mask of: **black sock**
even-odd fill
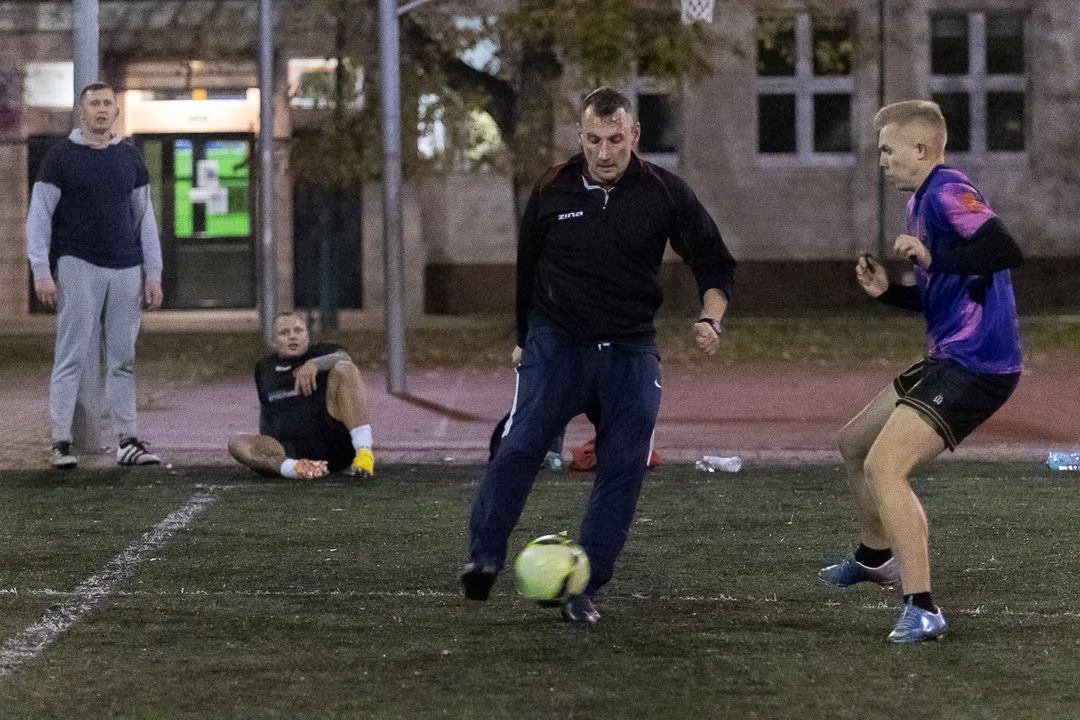
[[[930,592],[915,593],[902,595],[904,604],[911,604],[916,606],[931,613],[937,613],[937,606],[933,603]]]
[[[891,548],[879,549],[873,549],[861,543],[856,550],[854,556],[855,560],[864,566],[874,568],[879,567],[892,558]]]

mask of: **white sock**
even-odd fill
[[[349,431],[354,449],[358,451],[365,448],[370,450],[372,447],[372,430],[370,424],[366,424],[354,428]]]
[[[280,474],[286,478],[297,479],[295,472],[296,460],[287,458],[282,464],[280,468]]]

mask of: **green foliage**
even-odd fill
[[[553,158],[555,129],[560,121],[571,120],[576,109],[561,81],[568,65],[575,66],[588,85],[619,84],[636,73],[661,80],[698,79],[709,72],[707,55],[713,39],[700,25],[682,26],[677,5],[653,0],[523,0],[504,15],[461,17],[461,9],[437,2],[422,6],[402,18],[401,91],[402,158],[406,177],[458,167],[510,170],[528,184]],[[337,26],[360,29],[343,47],[328,47],[327,57],[342,54],[346,93],[340,94],[336,71],[308,73],[297,93],[323,112],[313,127],[298,127],[291,151],[296,175],[311,182],[347,184],[381,176],[382,157],[377,26],[373,5],[356,0],[318,0],[311,5],[311,14],[322,13],[322,37],[333,37]],[[354,93],[356,71],[364,69],[359,98]],[[417,151],[417,140],[428,138],[426,152]],[[445,136],[441,142],[431,142],[437,126]],[[473,69],[463,72],[463,62]]]
[[[519,4],[517,10],[505,20],[522,43],[542,43],[548,40],[557,48],[561,57],[577,66],[588,85],[616,84],[635,74],[648,75],[658,79],[699,78],[709,71],[706,53],[712,42],[701,25],[683,26],[675,4],[668,6],[644,0],[531,0]]]

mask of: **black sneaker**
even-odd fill
[[[496,580],[498,571],[494,566],[470,561],[465,567],[461,576],[465,597],[472,600],[486,601]]]
[[[591,596],[584,594],[579,594],[573,596],[561,606],[561,615],[564,621],[586,625],[593,625],[597,623],[601,616]]]
[[[78,462],[76,457],[72,454],[69,441],[55,441],[52,447],[50,459],[50,463],[53,468],[66,470],[76,468]]]
[[[134,437],[129,437],[121,441],[117,451],[117,464],[123,466],[136,466],[156,464],[160,464],[161,461],[159,457],[149,452],[144,442],[141,441]]]

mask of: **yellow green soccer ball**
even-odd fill
[[[590,567],[588,557],[582,548],[567,537],[559,535],[545,535],[530,542],[516,558],[515,567],[519,590],[523,597],[536,601],[543,605],[559,605],[571,596],[583,592],[590,577]]]

